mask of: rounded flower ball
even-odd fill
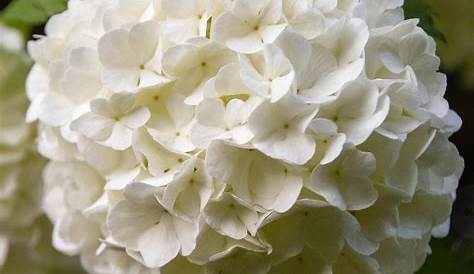
[[[46,186],[43,207],[54,224],[53,245],[67,255],[80,255],[83,265],[90,273],[111,274],[143,273],[152,274],[257,274],[330,273],[334,274],[413,273],[420,268],[429,252],[429,238],[448,234],[450,213],[464,162],[447,138],[461,127],[461,121],[445,101],[446,76],[438,71],[440,59],[435,55],[435,41],[419,27],[416,19],[404,20],[401,0],[70,0],[66,11],[49,19],[44,35],[29,43],[29,51],[35,62],[27,81],[28,96],[31,101],[27,121],[39,121],[38,149],[50,161],[44,172]]]

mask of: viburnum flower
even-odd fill
[[[260,54],[245,55],[241,55],[241,77],[244,84],[255,94],[265,98],[271,98],[272,103],[277,101],[289,92],[291,86],[294,80],[295,74],[292,66],[289,60],[284,55],[281,49],[272,44],[266,44]]]
[[[112,238],[122,245],[130,252],[138,252],[142,259],[144,264],[149,267],[159,267],[163,266],[173,259],[180,251],[183,256],[189,255],[196,245],[196,239],[198,232],[198,223],[186,221],[179,217],[173,215],[157,201],[153,192],[153,186],[138,183],[134,183],[127,186],[124,192],[125,199],[116,204],[108,216],[107,222]],[[134,223],[134,226],[130,226],[129,223]]]
[[[255,274],[330,273],[338,274],[413,273],[420,268],[428,254],[430,238],[447,235],[451,208],[464,162],[448,137],[460,128],[461,120],[445,100],[446,77],[440,72],[433,39],[420,28],[416,19],[404,20],[401,0],[233,0],[140,0],[70,0],[66,11],[51,18],[46,27],[46,35],[29,42],[29,51],[35,62],[27,82],[30,105],[27,121],[39,121],[38,151],[51,160],[44,173],[46,187],[43,207],[55,226],[53,241],[56,248],[67,254],[81,256],[84,268],[91,273]]]
[[[192,142],[199,148],[206,148],[213,139],[231,139],[237,144],[244,144],[252,139],[252,135],[246,123],[249,115],[252,110],[252,105],[239,99],[232,99],[226,104],[221,100],[213,98],[209,98],[200,103],[196,110],[196,122],[194,125],[190,134]]]
[[[130,93],[115,93],[107,100],[100,97],[90,102],[90,107],[91,111],[81,116],[72,123],[70,128],[95,141],[117,150],[124,150],[131,146],[133,130],[141,127],[147,122],[150,116],[149,110],[145,107],[134,107],[134,96]]]
[[[243,53],[254,53],[262,49],[265,43],[272,43],[285,28],[286,24],[283,17],[282,1],[276,0],[241,0],[227,6],[227,10],[217,17],[213,32],[216,40],[223,43],[231,49]]]
[[[133,90],[134,88],[145,87],[156,85],[166,81],[166,78],[162,77],[159,59],[155,55],[159,46],[159,24],[153,21],[148,21],[134,26],[128,31],[123,29],[119,29],[112,31],[101,37],[98,43],[98,52],[101,63],[103,67],[102,76],[102,80],[105,86],[112,91],[116,92]]]

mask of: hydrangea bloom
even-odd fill
[[[445,100],[446,77],[439,72],[434,40],[417,26],[418,20],[404,20],[401,0],[139,0],[70,0],[67,11],[51,18],[46,27],[46,35],[29,43],[29,52],[36,62],[27,81],[30,105],[27,120],[40,122],[39,149],[50,161],[45,171],[46,193],[43,206],[55,226],[53,240],[55,247],[70,255],[80,255],[84,266],[90,273],[146,273],[217,274],[240,273],[260,274],[323,273],[414,273],[423,263],[429,251],[429,238],[447,235],[451,208],[464,162],[448,138],[462,123]]]

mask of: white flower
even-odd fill
[[[211,40],[200,38],[196,38],[178,46],[171,48],[165,52],[162,62],[164,72],[173,77],[178,78],[175,88],[176,92],[183,94],[187,97],[185,102],[192,105],[196,105],[202,100],[203,94],[203,86],[221,67],[236,60],[236,55],[228,49]]]
[[[316,140],[317,149],[314,157],[316,161],[323,165],[327,164],[331,162],[338,157],[341,152],[346,141],[346,137],[345,134],[337,132],[337,125],[333,122],[326,119],[316,118],[309,124],[308,129],[312,131]]]
[[[422,266],[426,259],[427,255],[424,249],[430,241],[430,234],[426,233],[422,239],[399,239],[391,238],[381,242],[380,248],[374,255],[378,262],[380,267],[380,271],[384,273],[397,272],[396,271],[410,273],[415,272]],[[391,259],[395,256],[401,258],[399,261],[395,262]]]
[[[285,214],[274,213],[267,217],[261,228],[263,239],[273,246],[273,252],[269,259],[276,265],[296,256],[302,252],[304,248],[310,248],[318,252],[325,261],[334,261],[343,252],[344,246],[349,246],[349,248],[361,254],[369,255],[377,250],[376,244],[368,240],[362,232],[357,220],[347,212],[331,206],[321,201],[309,200],[303,199],[298,201],[292,209]]]
[[[195,149],[189,137],[189,132],[192,126],[194,115],[194,108],[184,103],[184,96],[176,93],[171,93],[168,97],[160,95],[155,95],[152,100],[156,100],[161,101],[154,105],[159,108],[155,110],[151,119],[148,125],[149,132],[153,137],[156,140],[165,146],[177,151],[184,152],[189,152]]]
[[[120,201],[111,211],[107,221],[112,236],[116,241],[132,251],[136,251],[140,253],[146,266],[151,268],[164,266],[166,264],[180,253],[184,256],[189,255],[195,247],[198,228],[197,224],[187,222],[171,214],[163,207],[158,202],[153,194],[154,188],[145,184],[135,183],[128,186],[125,190],[125,200]],[[135,225],[130,226],[131,222]]]
[[[350,149],[345,151],[333,163],[316,168],[313,172],[311,180],[307,186],[309,189],[322,196],[332,205],[344,210],[358,210],[366,208],[370,206],[376,201],[378,194],[369,176],[375,172],[375,159],[373,155],[365,152],[361,152],[356,149]]]
[[[454,197],[450,194],[444,195],[432,195],[419,190],[414,196],[410,203],[402,203],[399,208],[399,221],[398,234],[405,239],[421,239],[423,235],[431,231],[435,227],[444,223],[449,218],[450,210],[454,201]]]
[[[104,180],[93,168],[80,162],[72,164],[69,168],[70,172],[67,176],[70,182],[66,186],[66,182],[62,182],[65,184],[65,199],[69,207],[78,210],[83,210],[94,204],[102,194],[104,185]]]
[[[441,134],[437,134],[421,156],[417,159],[418,176],[420,188],[427,192],[435,194],[446,194],[454,192],[458,186],[459,177],[461,176],[464,165],[464,161],[459,155],[459,153],[454,144],[450,143],[446,135]]]
[[[270,273],[287,274],[294,273],[295,269],[309,273],[316,271],[316,273],[332,273],[332,268],[325,258],[320,255],[318,251],[313,249],[309,247],[305,247],[302,251],[294,256],[283,262],[275,265]]]
[[[219,179],[222,181],[231,185],[234,193],[248,203],[260,206],[267,209],[272,209],[278,212],[283,212],[289,209],[296,200],[302,187],[302,179],[296,174],[280,162],[251,149],[230,144],[223,141],[214,141],[210,144],[206,158],[206,167],[210,175]]]
[[[384,91],[383,91],[390,99],[390,105],[389,112],[385,120],[377,130],[377,132],[389,138],[404,140],[408,134],[421,125],[426,119],[426,115],[420,115],[420,109],[423,103],[423,95],[418,92],[416,77],[410,68],[406,73],[404,79],[396,82],[391,81],[382,84]]]
[[[204,163],[201,159],[191,158],[184,163],[181,172],[176,173],[172,181],[167,185],[158,198],[163,206],[167,208],[171,212],[173,212],[177,215],[186,217],[192,220],[198,218],[200,213],[205,207],[211,197],[214,189],[213,180],[207,173],[204,166]]]
[[[123,0],[117,1],[111,1],[107,3],[103,6],[101,11],[99,11],[103,13],[103,27],[106,31],[124,27],[127,28],[139,21],[144,20],[150,19],[151,17],[155,17],[160,18],[160,10],[159,1],[147,0],[139,0],[135,1]],[[102,24],[99,24],[100,27]]]
[[[253,97],[247,98],[250,96],[250,92],[248,88],[244,84],[240,76],[240,70],[241,68],[239,62],[234,62],[226,65],[221,68],[214,77],[209,80],[204,88],[204,98],[219,98],[223,100],[223,101],[227,101],[235,96],[241,99],[251,99],[248,101],[253,101],[256,103],[261,99],[258,97]]]
[[[165,185],[172,181],[174,175],[180,171],[184,163],[189,157],[188,155],[184,154],[168,149],[162,145],[154,141],[150,135],[143,129],[142,129],[135,132],[133,136],[133,147],[137,158],[145,169],[150,173],[151,177],[149,180],[153,182],[154,185]],[[130,184],[130,180],[125,182]]]
[[[188,258],[192,263],[200,265],[205,265],[217,260],[220,258],[227,256],[236,250],[239,249],[247,250],[257,252],[264,252],[265,250],[264,246],[259,242],[250,237],[240,240],[236,240],[232,238],[221,235],[207,225],[201,225],[200,233],[197,239],[197,244],[196,248]]]
[[[196,118],[197,122],[193,127],[190,133],[193,144],[200,148],[206,148],[213,139],[230,139],[237,144],[245,144],[252,138],[252,134],[248,128],[246,122],[251,111],[249,104],[238,99],[232,99],[225,105],[220,99],[206,99],[200,103],[196,109]]]
[[[293,0],[288,0],[283,2],[283,10],[286,18],[291,29],[305,37],[307,39],[312,39],[323,33],[327,27],[326,19],[323,13],[328,5],[338,4],[334,0],[325,1]]]
[[[115,150],[109,147],[104,146],[97,143],[82,135],[77,142],[77,149],[80,154],[84,156],[84,161],[95,169],[106,178],[109,179],[115,178],[121,174],[130,172],[132,170],[138,165],[134,155],[133,150],[129,149],[122,151]]]
[[[321,107],[318,116],[332,121],[337,125],[338,131],[344,133],[346,137],[346,142],[358,145],[365,141],[377,127],[381,125],[388,113],[390,101],[388,97],[380,94],[376,86],[371,82],[363,80],[358,80],[348,84],[340,93],[339,97],[332,103],[325,107]]]
[[[98,49],[100,60],[104,68],[103,73],[103,79],[104,85],[113,91],[117,92],[126,91],[132,91],[138,88],[152,86],[160,84],[167,81],[161,73],[160,63],[156,56],[159,52],[158,48],[159,46],[159,25],[153,21],[147,21],[147,22],[136,24],[129,31],[122,29],[114,30],[102,36],[98,43]]]
[[[289,163],[303,165],[313,156],[316,146],[315,141],[310,136],[306,134],[306,129],[318,110],[315,106],[303,102],[290,94],[276,103],[265,102],[258,106],[249,118],[249,127],[254,136],[252,143],[259,150],[271,157],[283,160]]]
[[[39,121],[38,151],[52,161],[44,173],[46,182],[43,208],[54,225],[54,245],[64,253],[79,255],[87,272],[108,274],[205,274],[239,273],[260,274],[325,273],[341,274],[414,273],[420,267],[429,250],[430,237],[448,235],[450,213],[464,162],[449,138],[463,123],[445,99],[446,76],[438,71],[440,61],[435,52],[435,41],[417,26],[418,19],[404,20],[401,0],[92,0],[88,1],[70,0],[66,11],[50,19],[43,36],[29,43],[28,49],[35,62],[27,81],[27,95],[31,102],[26,118],[30,122]],[[28,140],[28,128],[2,124],[3,119],[0,123],[0,141],[10,145]],[[0,175],[0,194],[8,196],[15,192],[16,170]],[[1,108],[10,101],[0,96],[0,112],[23,119],[23,109]],[[23,152],[5,152],[0,145],[0,164],[22,158]],[[16,214],[18,220],[26,220],[29,214]],[[0,217],[4,207],[0,196]]]
[[[254,93],[264,98],[271,98],[272,103],[280,99],[289,92],[294,79],[294,72],[290,61],[286,58],[281,50],[276,46],[272,44],[264,44],[262,52],[248,56],[242,54],[240,58],[241,66],[241,70],[240,72],[243,83]]]
[[[296,78],[295,93],[302,97],[306,101],[314,103],[326,102],[332,100],[337,92],[347,83],[357,78],[362,71],[363,67],[363,59],[360,57],[363,51],[364,39],[368,36],[366,28],[363,22],[356,21],[350,26],[346,26],[342,27],[341,33],[335,37],[341,36],[340,40],[331,38],[336,41],[327,41],[323,40],[311,43],[303,37],[295,33],[286,30],[276,41],[277,45],[281,48],[294,67],[296,74]],[[331,47],[336,45],[326,45],[322,43],[332,43],[342,47],[337,53],[331,52]],[[353,33],[345,29],[350,27],[358,28],[355,37],[344,37]],[[349,38],[362,40],[355,44],[343,40]]]
[[[93,221],[88,219],[79,212],[75,211],[71,211],[63,215],[58,219],[53,231],[52,243],[55,248],[66,254],[71,256],[80,254],[82,250],[86,250],[94,246],[96,240],[99,235],[99,229]]]
[[[359,15],[365,20],[370,28],[374,28],[386,26],[391,26],[397,24],[401,21],[403,21],[403,8],[402,10],[403,1],[401,0],[362,0],[358,8]]]
[[[213,229],[226,236],[239,240],[245,238],[248,234],[255,235],[257,231],[259,222],[260,220],[259,213],[256,211],[249,205],[236,196],[231,194],[225,193],[218,199],[214,201],[211,201],[204,211],[203,215],[206,221]]]
[[[222,272],[226,273],[235,274],[241,273],[242,269],[243,269],[249,273],[255,273],[259,274],[268,273],[270,268],[270,264],[264,260],[264,257],[261,253],[251,252],[236,249],[229,253],[228,256],[224,257],[209,264],[207,268],[208,273],[217,273]]]
[[[231,49],[243,53],[254,53],[262,49],[264,43],[272,43],[279,35],[286,25],[282,20],[282,0],[236,0],[231,10],[224,13],[217,18],[215,23],[213,33],[216,40],[223,43]]]
[[[213,0],[199,0],[195,1],[181,0],[161,0],[161,6],[164,13],[168,16],[168,20],[164,21],[162,30],[165,37],[171,41],[178,43],[184,42],[189,39],[198,36],[206,36],[208,21],[211,15],[212,10],[208,10]]]
[[[145,124],[150,117],[150,113],[148,109],[144,107],[134,107],[134,95],[130,93],[118,93],[112,95],[109,99],[99,98],[92,101],[90,105],[91,111],[81,116],[71,124],[71,129],[77,131],[98,142],[117,150],[123,150],[131,146],[133,129],[139,128]]]

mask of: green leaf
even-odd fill
[[[0,48],[0,125],[0,129],[4,126],[10,126],[23,120],[24,115],[27,109],[28,103],[25,92],[25,80],[31,65],[31,62],[26,53],[22,51],[18,52],[7,50],[1,47]]]
[[[11,94],[24,93],[24,80],[26,77],[31,66],[31,62],[26,53],[22,51],[18,52],[11,51],[0,47],[0,100],[3,101],[12,96]]]
[[[9,22],[0,19],[0,22],[5,25],[10,27],[16,29],[22,33],[23,37],[25,40],[29,40],[31,34],[32,28],[33,27],[28,24],[22,22],[16,21],[7,21]]]
[[[7,23],[25,24],[31,26],[43,24],[47,21],[49,17],[62,11],[66,9],[67,5],[67,0],[14,0],[5,8],[1,15],[3,21]]]
[[[44,24],[50,16],[61,12],[67,8],[67,0],[13,0],[0,14],[0,22],[21,31],[26,40],[30,37],[33,27]]]
[[[431,256],[429,256],[425,264],[420,271],[416,272],[419,274],[473,274],[472,269],[474,269],[474,263],[473,259],[465,260],[460,255],[453,251],[452,245],[454,240],[450,238],[446,238],[444,239],[433,239],[430,244],[433,252]]]
[[[430,5],[423,0],[405,0],[404,8],[405,18],[420,18],[420,25],[427,33],[436,38],[446,43],[447,42],[446,38],[442,32],[436,27],[434,21],[434,17],[438,16],[436,12],[434,12]]]

